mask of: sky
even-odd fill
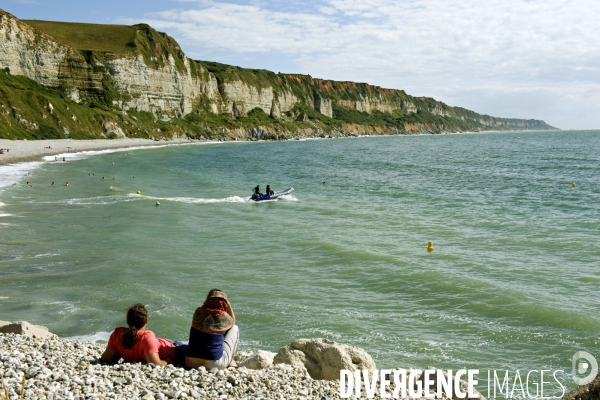
[[[600,129],[600,0],[366,0],[273,0],[109,0],[97,1],[73,0],[3,0],[0,7],[18,18],[79,22],[133,24],[145,22],[175,38],[190,58],[287,73],[301,73],[324,79],[363,82],[387,88],[401,89],[414,96],[429,96],[453,106],[458,106],[495,117],[541,119],[560,129]]]

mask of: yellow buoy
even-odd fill
[[[576,183],[572,183],[572,187],[576,187]]]
[[[114,162],[112,162],[112,165],[114,165]]]
[[[139,196],[141,193],[141,191],[138,190],[137,193]]]
[[[428,252],[432,252],[434,250],[433,243],[434,242],[430,241],[429,240],[427,250]]]

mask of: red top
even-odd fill
[[[162,361],[166,358],[175,359],[176,354],[174,346],[172,342],[168,340],[160,338],[156,338],[154,332],[143,329],[137,331],[137,341],[131,349],[125,348],[122,344],[122,335],[128,329],[123,327],[118,327],[112,333],[107,344],[107,348],[115,350],[125,361],[132,362],[146,362],[146,355],[157,353]]]

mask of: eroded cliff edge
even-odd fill
[[[452,107],[431,98],[413,97],[401,90],[385,89],[364,83],[344,82],[315,79],[308,75],[278,74],[269,71],[247,69],[211,62],[190,60],[174,39],[142,23],[134,26],[85,24],[42,21],[22,21],[0,9],[0,130],[0,137],[9,139],[30,138],[58,138],[67,135],[74,138],[109,137],[174,137],[240,139],[288,139],[294,137],[316,137],[385,134],[433,133],[493,130],[535,130],[556,129],[539,120],[507,119],[483,115],[458,107]]]

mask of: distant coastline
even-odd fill
[[[64,139],[16,140],[0,139],[0,149],[5,150],[0,156],[0,165],[6,165],[27,162],[44,161],[44,158],[55,156],[60,157],[65,154],[74,154],[87,151],[115,150],[148,147],[161,147],[175,145],[198,144],[219,143],[230,139],[205,139],[201,140],[184,138],[164,139],[123,138],[119,139],[86,139],[82,140]],[[336,138],[336,136],[318,137],[310,137],[302,136],[284,140],[296,140],[317,139]],[[483,132],[446,132],[446,134],[460,134],[505,132],[507,131],[487,131]],[[365,135],[352,134],[338,137],[358,137],[387,136],[382,134]],[[262,139],[237,139],[235,141],[257,141]],[[412,135],[426,135],[434,133],[415,133]],[[527,130],[512,132],[527,132]]]
[[[12,33],[0,45],[0,91],[4,94],[0,104],[0,139],[90,139],[117,138],[225,140],[283,140],[307,137],[321,138],[366,135],[392,135],[481,131],[552,130],[557,129],[539,119],[502,118],[485,115],[427,97],[410,95],[400,89],[388,89],[366,83],[336,81],[314,78],[309,75],[276,73],[266,70],[250,69],[208,61],[193,60],[185,55],[175,40],[145,24],[129,26],[74,23],[35,20],[23,21],[0,9],[0,31]],[[104,37],[102,42],[89,38]]]

